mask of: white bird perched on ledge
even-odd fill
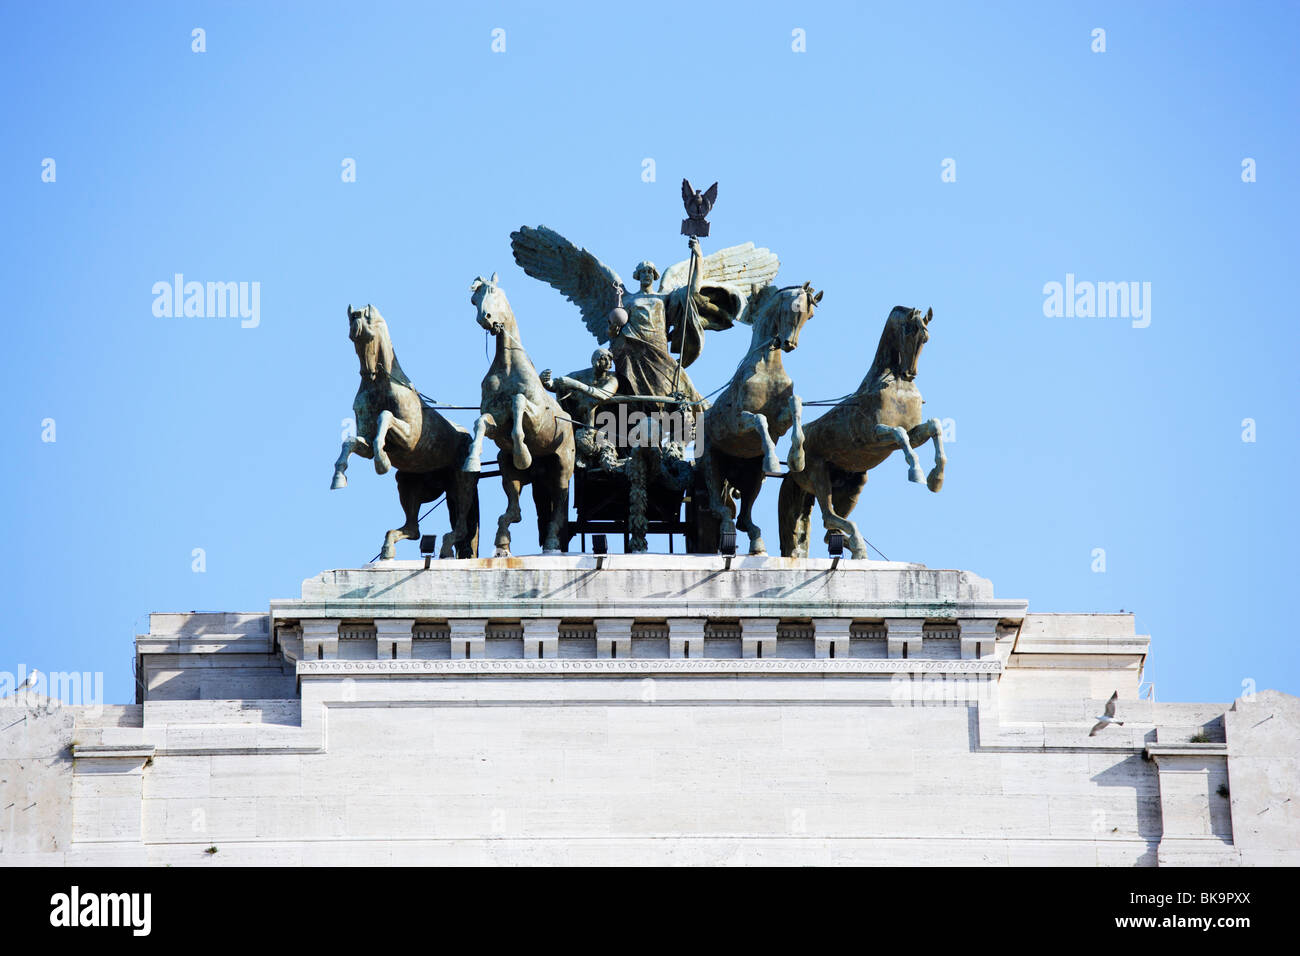
[[[1098,723],[1093,726],[1088,736],[1094,736],[1100,731],[1104,729],[1112,723],[1122,726],[1124,722],[1115,719],[1116,708],[1116,704],[1118,697],[1118,691],[1115,691],[1105,705],[1104,714],[1097,717]]]

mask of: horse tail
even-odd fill
[[[788,475],[782,479],[779,492],[778,507],[780,546],[782,556],[806,555],[808,548],[808,527],[814,497],[799,486],[793,476]]]

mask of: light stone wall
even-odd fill
[[[1300,862],[1300,829],[1292,796],[1299,787],[1300,700],[1270,691],[1232,705],[1159,704],[1137,696],[1149,639],[1134,633],[1131,615],[1043,615],[994,596],[990,583],[971,574],[884,563],[742,558],[725,574],[707,558],[614,556],[601,572],[582,557],[439,562],[427,573],[415,561],[326,573],[305,583],[301,600],[272,602],[271,614],[155,615],[137,643],[142,705],[104,709],[51,708],[27,697],[0,713],[0,865],[80,863],[225,864],[789,864],[1156,865]],[[1114,689],[1126,724],[1087,734]]]
[[[1242,862],[1247,865],[1300,866],[1300,698],[1266,689],[1249,700],[1238,699],[1224,716],[1228,755],[1228,772],[1234,845],[1240,850]]]

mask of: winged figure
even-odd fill
[[[621,391],[627,394],[668,396],[677,391],[693,402],[702,400],[684,370],[699,357],[705,330],[723,330],[744,319],[752,295],[775,278],[780,262],[770,250],[745,243],[703,257],[696,239],[690,239],[691,257],[660,273],[651,261],[641,261],[632,273],[638,289],[628,293],[617,273],[585,248],[580,248],[547,226],[523,227],[510,235],[515,260],[528,275],[548,283],[578,307],[589,331],[613,352]],[[674,352],[680,353],[680,368],[672,356]]]

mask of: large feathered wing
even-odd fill
[[[585,248],[580,248],[553,230],[541,225],[535,228],[525,226],[511,234],[511,246],[516,263],[530,276],[545,281],[579,307],[587,327],[602,345],[608,341],[607,328],[609,312],[617,305],[616,286],[622,285],[618,275]]]
[[[779,258],[768,249],[755,247],[752,241],[720,250],[702,259],[702,286],[723,286],[744,297],[748,297],[754,290],[773,282],[780,267]],[[663,274],[659,289],[660,293],[668,293],[688,284],[690,261],[685,260],[668,268]]]
[[[701,263],[702,275],[700,294],[695,297],[693,315],[686,307],[686,288],[689,278],[690,260],[679,262],[663,273],[659,291],[666,295],[669,347],[679,355],[683,367],[688,367],[697,359],[702,349],[704,331],[729,329],[736,321],[749,322],[749,301],[756,291],[772,282],[779,268],[779,260],[769,249],[755,247],[752,242],[724,249],[703,258]]]

